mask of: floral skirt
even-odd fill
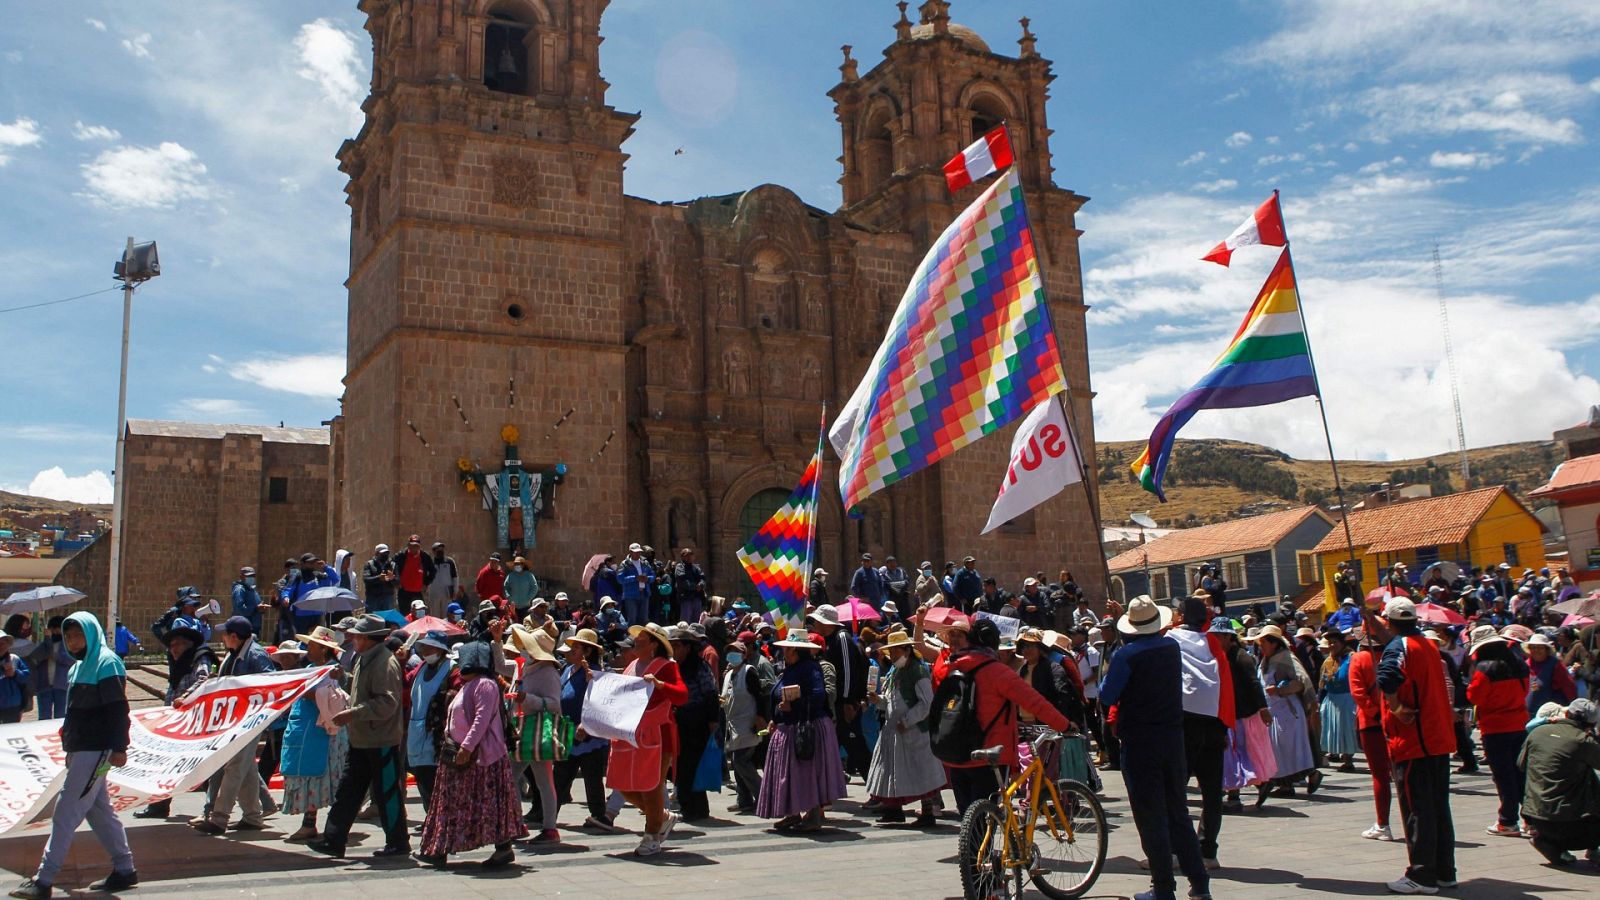
[[[331,807],[338,784],[344,771],[349,748],[347,732],[342,728],[329,738],[328,764],[322,776],[285,776],[283,780],[284,797],[281,811],[286,814],[304,814]]]
[[[421,853],[430,857],[468,851],[484,846],[502,844],[529,835],[522,817],[517,785],[509,757],[503,757],[490,765],[471,765],[464,768],[446,764],[438,767],[429,813],[425,818],[421,839]]]
[[[765,769],[757,802],[756,815],[761,818],[776,819],[803,814],[818,807],[830,804],[846,795],[845,779],[839,755],[835,726],[832,718],[823,717],[813,720],[815,731],[815,748],[810,760],[801,760],[796,756],[793,736],[794,724],[777,724],[771,731]]]

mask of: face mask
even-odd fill
[[[727,662],[729,666],[737,667],[743,663],[744,659],[743,653],[734,652],[727,655]]]
[[[909,663],[909,656],[899,656],[894,659],[892,664],[895,669],[904,669]]]
[[[920,572],[926,577],[932,577],[933,573],[932,569],[924,569]]]
[[[515,571],[519,573],[525,571],[525,567],[520,565],[514,567]]]
[[[245,587],[254,588],[256,585],[256,580],[255,576],[247,576],[244,580]]]

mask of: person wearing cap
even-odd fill
[[[384,644],[392,629],[383,618],[368,613],[346,632],[357,653],[350,677],[351,706],[335,715],[332,722],[347,728],[350,749],[322,838],[309,845],[314,851],[343,859],[349,832],[365,797],[372,796],[385,837],[385,845],[372,855],[383,858],[409,855],[409,838],[403,801],[404,777],[400,750],[405,728],[400,696],[404,688],[399,662]]]
[[[1257,808],[1263,806],[1267,798],[1275,793],[1285,796],[1294,796],[1293,783],[1304,775],[1307,779],[1309,793],[1319,787],[1322,776],[1316,767],[1307,724],[1308,710],[1315,700],[1310,678],[1290,647],[1290,643],[1279,626],[1270,624],[1261,627],[1253,638],[1247,636],[1246,640],[1256,642],[1259,656],[1257,671],[1271,714],[1271,734],[1277,769],[1275,780],[1258,786]]]
[[[454,602],[445,607],[444,618],[449,623],[464,627],[465,625],[465,610],[461,603]]]
[[[927,720],[934,694],[927,665],[918,657],[912,638],[902,631],[891,634],[880,650],[887,672],[876,691],[869,693],[869,700],[882,711],[882,729],[874,750],[865,786],[871,803],[883,810],[876,822],[881,825],[906,823],[905,806],[919,803],[919,813],[911,825],[921,829],[935,826],[935,804],[947,780],[944,769],[930,748]]]
[[[1569,703],[1578,697],[1576,685],[1566,666],[1560,660],[1555,643],[1545,634],[1535,633],[1522,643],[1529,671],[1529,689],[1525,705],[1526,711],[1529,715],[1545,702]]]
[[[77,829],[87,818],[95,835],[112,857],[113,873],[89,886],[89,891],[119,892],[137,885],[139,881],[123,825],[112,806],[105,777],[108,769],[126,765],[131,722],[126,694],[126,672],[122,661],[107,644],[102,626],[92,614],[81,611],[69,615],[62,626],[62,642],[75,661],[69,675],[69,693],[60,738],[66,768],[51,818],[51,829],[37,872],[9,893],[20,900],[45,900],[53,895],[53,883],[66,862]]]
[[[822,820],[822,809],[847,795],[834,720],[830,717],[826,686],[815,643],[802,631],[796,628],[774,646],[782,650],[785,667],[770,694],[772,725],[764,775],[757,798],[756,816],[776,820],[774,828],[780,832],[820,830]]]
[[[1135,895],[1138,900],[1175,897],[1176,881],[1173,870],[1174,855],[1190,886],[1189,897],[1210,899],[1209,876],[1202,858],[1199,841],[1188,816],[1184,789],[1188,779],[1185,757],[1172,751],[1173,737],[1183,731],[1184,701],[1182,652],[1177,641],[1163,633],[1172,623],[1172,612],[1146,595],[1133,598],[1116,626],[1128,643],[1112,659],[1100,695],[1106,706],[1115,708],[1122,753],[1122,771],[1131,811],[1150,871],[1152,890]]]
[[[610,741],[584,734],[572,745],[567,759],[556,762],[553,771],[557,800],[562,805],[572,802],[572,785],[582,775],[589,814],[583,824],[584,828],[605,833],[615,833],[619,830],[607,810],[605,780],[610,747]],[[598,634],[592,629],[582,628],[570,635],[556,651],[564,656],[565,663],[560,672],[560,704],[562,713],[581,731],[586,694],[589,684],[603,672],[604,651]]]
[[[505,709],[496,675],[497,664],[490,645],[478,640],[461,645],[458,662],[461,684],[448,701],[444,738],[441,742],[441,765],[434,786],[434,798],[423,824],[417,862],[443,869],[450,854],[470,851],[486,844],[496,849],[481,865],[486,869],[502,868],[515,862],[514,840],[528,836],[528,829],[521,818],[512,763],[505,740]]]
[[[395,565],[389,546],[383,542],[374,546],[373,556],[364,564],[362,572],[364,604],[369,611],[382,611],[394,608],[397,588]]]
[[[1488,574],[1489,583],[1499,597],[1508,598],[1514,595],[1516,591],[1516,584],[1513,580],[1510,563],[1502,562]]]
[[[474,585],[474,592],[479,601],[493,597],[503,597],[506,572],[500,552],[492,552],[483,566],[476,575]]]
[[[871,757],[862,731],[861,710],[866,701],[868,661],[859,644],[842,624],[835,607],[824,604],[807,615],[807,625],[812,632],[821,636],[826,646],[820,658],[834,666],[837,682],[837,699],[833,714],[837,740],[846,752],[846,772],[864,777],[870,765]]]
[[[436,748],[443,726],[451,695],[461,686],[461,676],[449,656],[449,643],[444,633],[433,631],[416,638],[411,651],[419,657],[421,664],[404,671],[402,678],[409,702],[404,704],[406,715],[406,738],[404,744],[407,769],[415,779],[424,811],[428,812],[439,765]]]
[[[694,549],[685,546],[679,552],[679,558],[671,569],[672,601],[682,621],[692,624],[698,624],[705,609],[708,585],[703,569],[696,563]]]
[[[1345,597],[1340,599],[1338,609],[1328,617],[1326,625],[1340,632],[1348,632],[1362,625],[1362,613],[1355,597]]]
[[[1522,776],[1516,762],[1526,735],[1525,726],[1528,716],[1525,700],[1528,695],[1529,668],[1512,650],[1511,646],[1489,626],[1478,626],[1472,633],[1470,652],[1473,664],[1466,692],[1475,709],[1484,751],[1500,801],[1497,821],[1486,828],[1486,833],[1496,836],[1523,837],[1519,824],[1519,808],[1523,794]]]
[[[330,677],[294,702],[288,713],[280,760],[280,771],[283,776],[283,812],[290,815],[301,814],[301,826],[285,840],[294,843],[307,843],[320,837],[316,822],[317,811],[331,805],[348,755],[348,738],[344,728],[334,724],[333,717],[349,706],[349,697],[340,686],[337,677]],[[319,626],[310,633],[295,636],[304,651],[304,663],[312,667],[336,665],[340,648],[337,636],[328,628]]]
[[[669,638],[672,655],[688,693],[686,701],[674,708],[674,717],[678,732],[680,749],[674,769],[674,781],[680,814],[684,821],[696,822],[710,817],[709,799],[705,790],[696,790],[695,785],[701,762],[715,733],[720,726],[720,699],[716,679],[717,663],[706,659],[702,652],[706,649],[703,629],[696,623],[669,629]],[[721,784],[719,771],[717,784]]]
[[[880,608],[885,596],[885,583],[882,575],[874,565],[872,554],[863,552],[860,557],[860,564],[852,575],[849,588],[850,594],[865,601],[876,610]]]
[[[255,634],[260,635],[262,626],[262,615],[261,611],[262,599],[256,585],[256,573],[254,568],[248,566],[240,568],[239,577],[231,587],[232,615],[242,617],[250,621]]]
[[[617,568],[617,578],[621,585],[620,599],[624,618],[631,624],[636,625],[650,621],[650,597],[655,578],[654,566],[644,558],[642,545],[636,542],[629,545],[627,556]]]
[[[1590,862],[1600,864],[1600,775],[1600,742],[1596,734],[1600,719],[1600,709],[1589,699],[1576,699],[1560,715],[1531,730],[1517,760],[1518,769],[1525,774],[1526,787],[1521,804],[1522,815],[1533,834],[1532,845],[1546,860],[1557,865],[1570,865],[1576,861],[1570,851],[1583,850]]]
[[[446,554],[446,545],[442,542],[434,542],[431,548],[431,560],[434,571],[434,578],[426,585],[425,598],[429,614],[441,614],[448,604],[463,599],[465,594],[456,560]]]
[[[723,714],[725,741],[724,747],[730,758],[736,796],[735,802],[727,811],[752,815],[760,791],[761,779],[760,766],[756,757],[770,713],[769,698],[770,683],[764,682],[754,662],[762,656],[745,641],[754,641],[754,632],[744,632],[726,647],[726,665],[719,698]]]
[[[966,555],[960,568],[956,569],[951,577],[950,592],[953,598],[953,605],[969,615],[976,610],[979,599],[983,593],[983,577],[976,567],[976,558]]]
[[[1358,576],[1354,568],[1349,561],[1339,561],[1336,566],[1336,570],[1333,581],[1336,598],[1342,606],[1346,598],[1359,604],[1361,597],[1361,590]]]
[[[515,697],[517,708],[522,713],[524,736],[517,753],[517,761],[532,778],[537,795],[523,821],[538,828],[532,842],[542,844],[556,844],[560,842],[557,820],[559,803],[555,788],[552,759],[534,761],[532,751],[537,740],[540,714],[560,713],[561,690],[559,662],[554,652],[558,642],[546,628],[529,628],[515,624],[510,627],[510,645],[520,652],[521,662]]]
[[[687,701],[688,692],[671,657],[670,640],[667,630],[657,623],[647,622],[630,626],[629,637],[634,641],[633,656],[622,674],[642,679],[653,686],[642,718],[635,732],[635,742],[612,739],[607,774],[607,785],[620,793],[645,816],[645,830],[635,851],[637,857],[659,854],[678,818],[666,810],[664,784],[678,752],[679,742],[671,707]]]
[[[916,606],[920,607],[941,602],[944,596],[941,579],[936,573],[932,562],[924,559],[918,566],[914,581],[913,594]]]
[[[1382,653],[1377,668],[1377,684],[1384,696],[1383,725],[1390,757],[1394,765],[1410,863],[1404,875],[1386,886],[1392,892],[1406,894],[1431,894],[1456,884],[1454,830],[1449,801],[1449,759],[1455,750],[1453,716],[1445,668],[1435,645],[1420,634],[1414,603],[1405,597],[1392,598],[1384,606],[1384,621],[1393,635]]]
[[[437,575],[433,557],[423,550],[419,534],[411,534],[406,546],[394,561],[395,582],[399,605],[403,608],[409,608],[414,601],[423,599],[428,587]]]
[[[261,802],[262,783],[256,764],[256,745],[249,741],[249,746],[238,748],[219,772],[212,776],[215,798],[208,815],[191,823],[199,832],[219,836],[228,830],[230,817],[236,802],[242,809],[243,817],[233,828],[239,831],[260,831],[266,829]],[[227,651],[218,669],[218,677],[254,675],[274,670],[274,663],[255,641],[250,622],[242,617],[234,616],[222,625],[222,641]]]

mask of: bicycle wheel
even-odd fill
[[[1092,791],[1082,783],[1068,778],[1054,783],[1060,802],[1046,794],[1041,800],[1039,815],[1034,827],[1034,858],[1031,870],[1033,884],[1048,897],[1058,900],[1080,897],[1093,886],[1104,866],[1108,844],[1104,811]]]
[[[982,800],[972,804],[962,818],[958,835],[958,856],[963,895],[966,900],[989,900],[996,897],[1012,897],[1021,892],[1012,893],[1010,874],[1004,866],[1005,820],[1000,807],[993,800]]]

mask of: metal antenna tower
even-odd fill
[[[1434,241],[1432,251],[1433,271],[1438,299],[1445,354],[1454,410],[1456,438],[1460,454],[1460,467],[1464,488],[1470,488],[1470,466],[1465,438],[1456,366],[1453,351],[1446,298],[1442,273],[1442,265],[1438,243]]]

